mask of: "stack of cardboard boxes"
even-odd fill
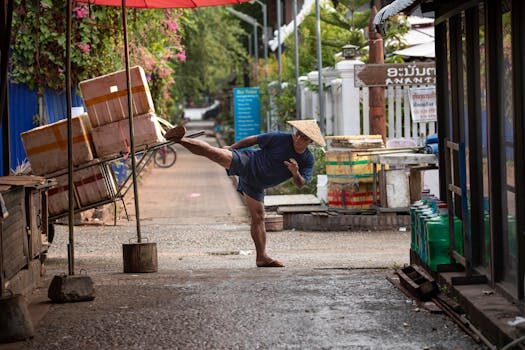
[[[362,210],[371,209],[373,204],[373,169],[370,160],[370,153],[372,149],[384,148],[384,146],[380,135],[360,135],[358,136],[342,136],[326,137],[329,141],[329,147],[326,153],[326,172],[328,179],[328,206],[334,208],[356,210]]]
[[[75,208],[83,208],[111,198],[117,193],[115,178],[108,164],[99,160],[130,152],[128,109],[125,70],[81,82],[80,88],[88,114],[72,118],[73,163],[74,202]],[[48,192],[49,215],[54,216],[67,211],[69,207],[68,194],[67,119],[54,123],[38,127],[21,134],[25,149],[34,174],[57,179],[57,186]],[[164,141],[154,110],[152,99],[143,69],[139,66],[131,68],[131,77],[133,97],[132,106],[134,117],[134,138],[137,149]]]

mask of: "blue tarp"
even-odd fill
[[[11,169],[14,169],[26,159],[26,154],[21,140],[20,133],[34,128],[37,124],[35,123],[38,118],[38,100],[37,91],[29,89],[26,85],[11,83],[9,85],[9,93],[10,151],[11,151],[10,164]],[[45,90],[44,95],[49,124],[66,117],[66,97],[65,92],[59,92],[51,90]],[[75,107],[84,105],[81,97],[75,92],[72,93],[72,106]],[[4,143],[0,134],[0,160],[3,165],[2,145]],[[0,167],[0,175],[8,175],[3,173],[2,167]]]

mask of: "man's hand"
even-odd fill
[[[222,148],[227,150],[231,150],[231,145],[225,145],[227,146],[223,146]]]
[[[299,168],[298,164],[296,160],[292,158],[290,158],[289,161],[284,161],[284,163],[285,165],[292,174],[294,176],[296,176],[298,173]]]

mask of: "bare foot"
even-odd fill
[[[167,131],[165,135],[164,136],[166,140],[177,142],[181,140],[184,136],[186,132],[186,130],[184,126],[183,125],[179,125]]]
[[[281,262],[280,261],[269,258],[268,260],[256,262],[257,267],[285,267],[285,265]]]

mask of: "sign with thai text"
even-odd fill
[[[436,91],[434,87],[427,87],[423,88],[409,88],[409,99],[411,111],[412,119],[413,123],[424,122],[433,122],[437,121]]]
[[[259,88],[235,88],[233,92],[234,118],[234,122],[235,142],[239,141],[246,137],[260,134],[260,95]]]
[[[392,64],[366,64],[354,66],[354,83],[355,87],[375,86],[383,86],[400,85],[404,86],[425,85],[435,85],[436,78],[435,69],[435,64],[432,62],[414,62],[416,63]]]

